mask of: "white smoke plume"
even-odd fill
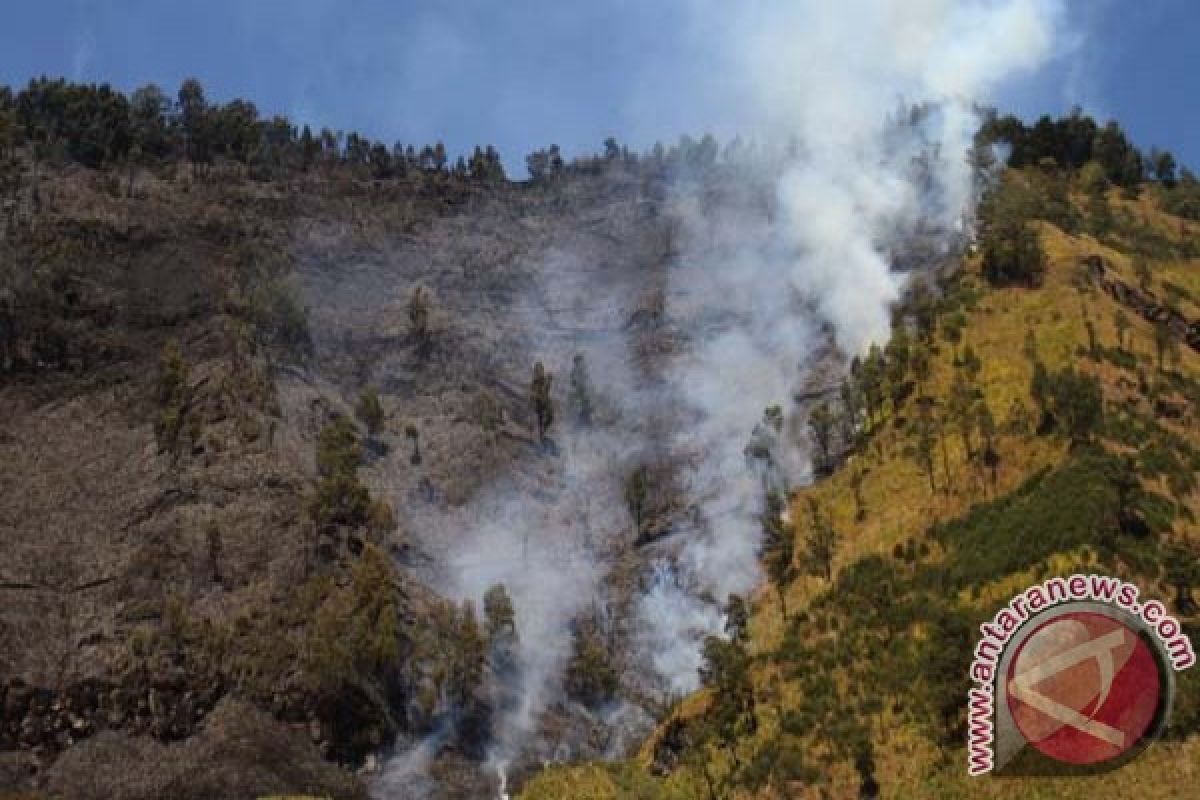
[[[805,254],[787,271],[791,283],[814,297],[823,313],[836,325],[844,346],[852,352],[887,337],[888,305],[896,296],[899,282],[889,272],[884,247],[894,230],[924,215],[953,228],[970,209],[972,186],[966,155],[978,123],[973,104],[986,102],[1002,82],[1035,69],[1050,57],[1063,10],[1056,0],[850,0],[834,3],[746,3],[731,11],[730,61],[742,64],[756,119],[768,135],[799,139],[804,155],[778,182],[784,233]],[[932,104],[936,112],[923,123],[918,134],[897,141],[890,133],[888,113],[901,104]],[[915,186],[911,160],[930,145],[937,146],[931,172],[933,192]],[[716,7],[703,2],[704,13],[716,13]]]
[[[664,370],[670,401],[687,421],[672,429],[665,446],[689,464],[681,480],[699,524],[654,547],[632,624],[638,664],[653,669],[664,688],[676,694],[696,688],[702,638],[721,631],[720,603],[731,593],[751,594],[761,579],[758,558],[763,478],[749,467],[743,449],[767,407],[778,403],[786,413],[831,335],[843,356],[857,355],[890,335],[890,308],[904,288],[905,276],[891,268],[892,247],[916,231],[939,232],[947,247],[971,215],[974,193],[968,153],[979,119],[976,111],[1004,82],[1035,70],[1052,56],[1064,11],[1056,0],[864,0],[722,3],[698,0],[690,5],[694,25],[731,70],[719,80],[741,90],[733,125],[759,145],[728,157],[753,187],[767,186],[769,214],[751,200],[707,204],[685,180],[671,190],[669,214],[681,223],[669,273],[665,317],[687,327],[688,344]],[[617,337],[594,340],[583,349],[624,414],[590,436],[560,438],[562,471],[554,503],[504,490],[457,513],[467,533],[445,561],[441,591],[478,602],[490,584],[505,583],[513,597],[521,641],[523,697],[520,709],[499,722],[494,760],[502,767],[536,731],[538,713],[561,696],[562,669],[568,656],[570,620],[605,597],[606,551],[590,534],[619,529],[627,517],[620,484],[644,447],[645,429],[632,424],[665,393],[649,396],[627,369],[626,341]],[[777,484],[806,480],[809,463],[797,420],[772,436]],[[607,292],[616,306],[629,306],[630,287],[580,286],[577,293],[590,303]],[[571,271],[559,263],[541,273],[548,280]],[[679,91],[699,95],[707,89],[702,80]],[[535,351],[553,348],[531,333]],[[571,351],[559,349],[554,363],[565,364]]]
[[[749,476],[740,449],[766,406],[787,403],[817,342],[817,325],[830,324],[841,350],[852,356],[888,339],[891,307],[901,293],[906,276],[891,269],[889,247],[919,228],[955,235],[973,212],[974,186],[967,155],[980,120],[976,110],[1002,82],[1035,70],[1051,56],[1064,11],[1055,0],[944,0],[718,4],[705,1],[693,5],[705,28],[717,19],[724,34],[714,41],[738,74],[748,101],[742,128],[778,148],[795,140],[798,150],[774,185],[779,217],[770,226],[739,217],[731,220],[685,214],[694,204],[684,201],[686,242],[672,280],[698,289],[704,300],[734,312],[740,324],[704,339],[675,370],[674,380],[702,421],[680,436],[682,447],[705,454],[696,483],[720,486],[718,497],[701,501],[710,529],[684,543],[676,565],[685,578],[666,572],[643,601],[642,617],[655,663],[677,691],[695,687],[700,636],[720,631],[712,601],[753,590],[759,578],[756,559],[762,486]],[[791,481],[803,478],[803,454],[782,454]],[[903,119],[913,105],[926,109],[917,119]]]

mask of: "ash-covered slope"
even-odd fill
[[[351,239],[319,230],[295,231],[295,248],[315,345],[314,368],[350,397],[363,386],[377,387],[387,416],[363,480],[396,507],[401,523],[391,548],[411,572],[449,597],[480,604],[488,587],[503,585],[514,602],[518,646],[512,669],[491,668],[484,682],[491,707],[489,731],[468,736],[497,772],[554,758],[615,755],[627,750],[678,689],[693,684],[699,637],[718,624],[708,575],[676,569],[686,544],[712,532],[703,504],[720,496],[730,511],[751,522],[758,498],[722,491],[706,453],[684,433],[703,418],[673,374],[694,344],[719,335],[753,312],[704,281],[721,249],[732,255],[747,247],[744,228],[707,236],[705,252],[695,247],[681,198],[617,165],[599,174],[542,186],[515,186],[477,199],[468,211],[362,249]],[[747,206],[745,182],[716,170],[703,180],[712,220],[748,214],[768,219],[760,194]],[[608,655],[593,671],[612,670],[619,678],[598,692],[580,691],[579,682],[594,679],[576,659],[581,627],[593,627]],[[654,591],[674,599],[674,607],[654,610],[691,629],[677,642],[663,642],[645,616],[644,596]],[[530,393],[535,362],[553,377],[549,394],[556,417],[540,436]],[[379,781],[383,795],[429,767],[411,755],[396,758]],[[737,471],[751,475],[740,453],[762,410],[749,395],[738,412],[746,422],[736,434]],[[280,384],[284,404],[304,405],[313,389],[312,376],[295,374]],[[428,335],[415,333],[410,307],[417,291],[429,299]],[[645,484],[637,512],[631,506],[630,485],[640,470]],[[455,733],[433,732],[438,744],[464,733],[459,719]],[[736,547],[753,559],[755,535]]]
[[[542,185],[476,184],[437,174],[380,185],[329,174],[267,184],[247,181],[232,167],[200,176],[142,173],[131,196],[111,191],[102,174],[71,168],[43,171],[36,204],[27,186],[4,229],[3,512],[6,555],[2,576],[5,698],[0,726],[7,782],[67,792],[94,747],[59,769],[60,755],[95,737],[189,742],[206,729],[209,712],[221,704],[244,703],[268,712],[257,735],[291,726],[315,745],[311,753],[354,765],[398,734],[412,740],[433,734],[454,754],[497,761],[622,752],[663,702],[672,676],[652,667],[639,624],[639,597],[703,521],[692,475],[696,454],[676,441],[691,412],[668,370],[691,342],[729,323],[729,305],[671,276],[683,264],[684,216],[657,181],[623,165],[603,165]],[[521,667],[504,674],[489,656],[473,686],[490,722],[456,726],[467,704],[451,687],[462,638],[457,617],[425,585],[459,602],[498,583],[506,585],[516,605]],[[325,519],[315,507],[327,485],[321,436],[337,418],[354,420],[355,479],[383,510],[362,519]],[[621,680],[598,691],[567,684],[580,625],[609,652],[603,670],[624,670]],[[538,360],[553,377],[548,397],[557,417],[539,436],[529,379]],[[378,391],[386,419],[373,433],[354,410],[365,388]],[[366,634],[395,629],[383,660],[361,659]],[[709,202],[744,205],[739,182],[714,179]],[[410,305],[416,286],[427,292],[428,332],[415,335]],[[640,467],[646,480],[635,521],[626,488]],[[363,547],[392,563],[380,579]],[[578,355],[589,377],[568,379]]]
[[[188,770],[210,771],[235,794],[245,759],[264,760],[253,791],[309,789],[353,794],[363,789],[321,757],[353,762],[409,722],[399,699],[408,684],[396,666],[353,663],[334,679],[314,676],[320,647],[343,653],[351,644],[339,630],[313,631],[314,614],[363,582],[343,554],[323,559],[317,551],[311,512],[316,437],[337,397],[301,414],[285,413],[275,386],[278,369],[303,363],[306,337],[302,315],[286,289],[288,225],[300,214],[297,188],[249,183],[232,171],[217,170],[196,183],[170,169],[141,175],[132,197],[110,191],[104,173],[42,166],[37,188],[21,182],[0,245],[0,336],[3,346],[0,380],[0,529],[5,555],[0,571],[0,744],[5,788],[44,784],[55,795],[80,796],[88,758],[110,759],[105,749],[84,749],[60,775],[59,755],[94,737],[138,749],[143,737],[182,743],[162,765],[186,785]],[[256,707],[267,713],[243,729],[246,751],[190,742],[208,728],[209,712],[229,705]],[[426,593],[397,572],[375,587],[404,626],[421,627]],[[106,789],[106,796],[154,796],[154,777]]]

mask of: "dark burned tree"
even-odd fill
[[[206,526],[205,533],[207,564],[211,580],[218,584],[222,582],[222,576],[220,568],[222,557],[222,538],[220,529],[215,520],[210,520]]]
[[[1100,360],[1100,349],[1097,331],[1093,322],[1090,317],[1086,315],[1085,309],[1084,323],[1086,336],[1088,341],[1087,352],[1088,356],[1093,360]]]
[[[990,471],[990,480],[994,492],[998,480],[997,469],[1001,461],[999,453],[995,446],[996,442],[997,426],[993,415],[986,402],[982,401],[977,405],[976,416],[976,423],[982,443],[981,464]]]
[[[410,421],[405,426],[405,435],[412,443],[412,451],[410,457],[410,463],[414,466],[418,466],[422,463],[422,458],[419,445],[419,431],[415,423]]]
[[[484,690],[484,678],[487,654],[487,641],[480,627],[473,604],[468,599],[456,615],[453,646],[447,679],[447,696],[456,711],[460,741],[474,754],[481,755],[489,735],[491,708]]]
[[[1164,321],[1159,321],[1154,324],[1154,344],[1158,371],[1165,374],[1165,365],[1168,360],[1172,363],[1179,363],[1179,345],[1168,323]]]
[[[632,472],[626,481],[624,489],[624,498],[633,522],[635,539],[640,538],[642,530],[649,493],[650,484],[649,471],[645,465],[639,465]]]
[[[749,639],[749,631],[750,609],[744,598],[737,594],[730,594],[725,605],[725,618],[724,629],[726,634],[732,642],[743,644]]]
[[[594,409],[593,391],[589,373],[583,354],[576,354],[573,359],[568,397],[571,412],[577,423],[583,426],[592,425]]]
[[[607,703],[615,696],[619,683],[619,676],[611,657],[611,651],[598,614],[594,610],[576,619],[572,627],[572,648],[565,675],[565,687],[569,696],[588,707],[597,708]]]
[[[517,634],[516,630],[515,613],[512,601],[504,584],[496,584],[489,588],[485,593],[483,598],[488,637],[492,640],[501,637],[516,639]]]
[[[416,286],[411,293],[408,305],[408,314],[410,326],[410,335],[419,355],[425,358],[429,353],[432,343],[432,338],[429,327],[430,301],[428,290],[421,286]]]
[[[542,362],[538,361],[534,365],[532,378],[530,386],[530,401],[535,420],[539,443],[545,443],[546,434],[554,420],[554,405],[551,391],[553,376],[546,371]]]
[[[376,435],[382,431],[385,418],[385,413],[378,392],[372,387],[368,387],[360,393],[356,410],[356,414],[366,427],[369,434]]]
[[[497,708],[503,710],[515,709],[520,704],[520,666],[518,652],[519,639],[513,602],[504,584],[495,584],[484,593],[483,602],[487,640],[488,663],[497,679],[495,695]]]

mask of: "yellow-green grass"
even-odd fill
[[[995,488],[969,461],[956,433],[946,437],[951,480],[947,481],[940,447],[935,454],[936,490],[910,455],[913,439],[889,417],[874,432],[869,447],[827,478],[794,494],[790,508],[800,554],[807,534],[808,498],[815,499],[843,535],[835,561],[836,570],[870,554],[889,554],[897,544],[922,537],[932,522],[960,517],[974,504],[1012,490],[1039,469],[1064,462],[1067,445],[1050,437],[1002,435],[996,444],[1001,457]],[[1101,345],[1114,347],[1119,305],[1106,294],[1081,282],[1083,256],[1101,254],[1124,281],[1137,284],[1130,257],[1085,235],[1071,236],[1049,224],[1038,224],[1048,263],[1044,287],[1035,290],[986,288],[978,277],[978,263],[965,262],[966,279],[981,291],[973,308],[963,310],[968,322],[958,352],[969,345],[982,362],[978,385],[997,422],[1003,424],[1015,400],[1034,410],[1029,391],[1033,366],[1023,354],[1027,331],[1033,330],[1040,359],[1051,369],[1072,365],[1101,379],[1107,401],[1141,400],[1127,386],[1130,374],[1107,362],[1095,362],[1078,355],[1088,345],[1087,320],[1091,321]],[[889,798],[1100,798],[1133,796],[1167,798],[1194,796],[1200,769],[1200,737],[1159,745],[1117,772],[1086,779],[969,779],[963,750],[942,751],[912,724],[899,721],[885,705],[875,735],[876,774]],[[635,759],[616,765],[554,768],[532,780],[523,798],[575,797],[708,797],[697,770],[682,767],[666,778],[652,778],[648,770],[656,737],[651,737]],[[799,705],[798,684],[784,680],[777,665],[769,661],[755,671],[754,681],[772,709],[761,713],[758,732],[738,747],[743,760],[777,734],[777,715]],[[784,629],[775,587],[766,585],[757,594],[751,625],[751,650],[768,654],[779,647]],[[986,616],[1039,577],[1029,570],[964,590],[958,598]],[[1143,224],[1155,226],[1164,236],[1197,235],[1200,229],[1159,212],[1149,191],[1132,201],[1112,192],[1111,203]],[[1161,281],[1169,280],[1200,298],[1200,261],[1155,262],[1152,287],[1161,297]],[[954,377],[955,348],[940,338],[925,393],[944,403]],[[1155,369],[1153,326],[1127,309],[1128,339],[1142,369],[1151,376]],[[851,764],[842,762],[827,769],[824,791],[832,798],[858,797],[858,776]],[[817,577],[802,577],[785,590],[789,615],[800,613],[827,585]],[[1067,571],[1095,559],[1089,547],[1049,557],[1049,569]],[[682,702],[675,715],[688,718],[704,711],[708,695],[702,691]],[[1200,375],[1200,356],[1183,345],[1178,369],[1194,377]],[[1160,423],[1200,447],[1200,432],[1185,424]],[[852,476],[859,471],[865,518],[857,521]],[[788,787],[788,797],[819,797],[818,788]],[[1196,536],[1193,524],[1180,522],[1176,532]],[[1187,505],[1200,517],[1200,500],[1194,492]],[[784,795],[765,790],[754,796],[763,800]],[[1166,587],[1145,587],[1153,595]]]

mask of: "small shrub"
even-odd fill
[[[356,413],[371,435],[376,435],[382,431],[385,419],[385,413],[377,391],[373,388],[369,387],[360,392]]]
[[[184,425],[188,399],[189,367],[183,355],[182,350],[177,340],[171,339],[165,344],[160,356],[157,386],[157,399],[159,406],[159,412],[155,427],[156,436],[162,449],[173,450],[177,443],[179,435]]]

